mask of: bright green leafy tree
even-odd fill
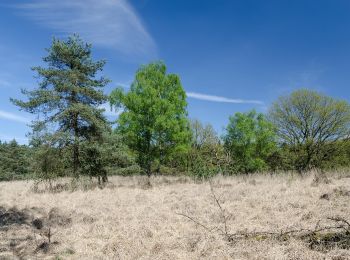
[[[229,118],[229,123],[226,129],[226,132],[224,136],[224,145],[226,149],[230,154],[234,162],[234,171],[246,173],[265,170],[268,168],[267,161],[268,157],[275,151],[276,147],[274,126],[268,121],[267,121],[264,115],[253,110],[247,113],[237,113]]]
[[[111,92],[110,101],[115,108],[122,108],[122,112],[119,116],[117,130],[122,135],[129,146],[137,154],[137,162],[146,174],[150,176],[152,171],[152,167],[159,169],[160,165],[165,164],[175,156],[188,151],[190,135],[187,116],[187,109],[186,94],[177,75],[166,73],[166,66],[161,62],[157,62],[141,67],[137,72],[134,80],[129,91],[125,93],[120,87]]]
[[[105,118],[102,113],[104,111],[98,107],[106,102],[107,98],[103,92],[103,88],[110,81],[103,77],[97,77],[97,73],[101,72],[105,64],[105,61],[94,61],[91,56],[91,45],[83,42],[77,35],[73,35],[65,41],[54,39],[51,46],[48,50],[48,55],[42,59],[47,65],[47,67],[34,67],[33,70],[36,71],[41,81],[38,88],[31,90],[22,90],[22,93],[28,97],[27,101],[12,99],[12,102],[24,110],[34,114],[38,114],[38,120],[33,123],[33,129],[50,129],[50,144],[59,147],[64,147],[72,154],[71,161],[74,176],[78,176],[81,172],[80,147],[82,143],[91,140],[95,140],[101,138],[104,131],[109,127]]]

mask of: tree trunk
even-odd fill
[[[76,112],[75,111],[72,115],[72,126],[74,134],[73,153],[73,176],[76,178],[80,177],[79,176],[79,165],[80,167],[79,158],[79,137],[78,118],[78,113]],[[71,94],[71,105],[77,103],[76,96],[76,92],[73,90]]]
[[[73,176],[77,178],[79,175],[79,140],[77,122],[77,116],[75,116],[74,121],[74,136],[73,153]]]
[[[73,149],[73,176],[77,178],[79,174],[78,175],[79,167],[79,147],[77,143],[75,142],[77,141],[75,141]]]
[[[151,164],[148,160],[146,168],[146,173],[148,177],[151,177]]]
[[[102,174],[102,183],[104,184],[108,182],[108,178],[107,171],[104,170]]]

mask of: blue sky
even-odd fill
[[[8,101],[10,97],[21,97],[20,88],[33,88],[37,86],[37,81],[29,67],[40,65],[53,36],[64,37],[72,33],[78,33],[87,41],[94,45],[94,58],[108,60],[104,74],[113,80],[106,90],[107,93],[117,85],[128,86],[140,64],[144,64],[154,60],[162,60],[167,64],[169,72],[179,74],[188,96],[188,107],[190,117],[212,124],[220,134],[228,121],[228,117],[238,111],[246,111],[254,108],[259,111],[266,112],[271,102],[280,96],[302,87],[317,90],[337,98],[350,99],[350,1],[344,0],[274,0],[178,0],[174,1],[154,0],[10,0],[0,2],[0,140],[9,140],[14,138],[25,144],[31,115],[20,111]],[[112,112],[106,112],[111,119],[117,117]]]

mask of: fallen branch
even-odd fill
[[[181,213],[175,213],[178,215],[188,218],[190,220],[203,228],[208,231],[211,232],[214,230],[215,230],[215,228],[211,228],[211,229],[206,226],[193,218],[185,214]]]
[[[216,230],[220,232],[220,235],[223,235],[228,242],[232,242],[241,239],[248,239],[260,237],[278,239],[289,239],[290,237],[303,238],[303,239],[310,238],[310,243],[315,244],[315,241],[311,239],[317,237],[317,234],[327,231],[336,231],[343,230],[345,233],[345,239],[338,241],[334,241],[334,244],[341,242],[343,242],[350,245],[350,222],[343,218],[339,217],[328,217],[327,220],[337,223],[334,225],[320,227],[321,219],[316,223],[315,228],[311,229],[303,228],[299,229],[295,229],[284,231],[282,230],[278,232],[268,231],[263,231],[251,232],[241,231],[234,233],[229,233],[229,228],[227,222],[232,215],[228,216],[225,209],[222,206],[220,201],[216,195],[213,188],[211,181],[210,184],[211,194],[214,199],[215,204],[218,208],[220,212],[221,219],[221,223],[224,227],[224,229],[220,228],[216,226],[212,228],[205,225],[199,221],[190,216],[183,213],[175,213],[178,215],[185,217],[199,226],[203,228],[207,231],[212,232]]]

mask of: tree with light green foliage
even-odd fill
[[[266,119],[264,115],[253,110],[246,113],[237,113],[229,118],[229,123],[226,128],[226,132],[223,138],[224,140],[224,148],[230,153],[233,163],[234,171],[240,173],[240,172],[247,173],[265,170],[268,170],[267,159],[276,149],[276,141],[275,130],[272,124],[268,121]]]
[[[82,41],[76,34],[64,41],[56,39],[53,40],[51,47],[47,49],[48,55],[42,59],[48,65],[45,67],[34,67],[33,70],[37,72],[38,76],[41,80],[39,87],[33,90],[22,90],[22,93],[27,96],[28,100],[24,101],[12,98],[12,102],[21,109],[37,115],[38,120],[32,123],[34,132],[44,129],[50,132],[44,135],[50,139],[50,146],[62,148],[66,148],[64,152],[71,152],[71,161],[73,176],[77,177],[81,172],[81,155],[80,157],[82,143],[102,138],[103,133],[110,127],[103,115],[103,110],[98,107],[107,101],[107,96],[102,92],[109,80],[103,77],[98,77],[98,73],[103,70],[106,61],[93,61],[91,52],[92,46]],[[48,141],[43,143],[48,146]]]
[[[287,146],[293,156],[292,156],[294,168],[301,172],[315,167],[320,168],[326,161],[331,159],[338,151],[341,144],[346,144],[346,142],[337,142],[343,140],[349,139],[350,129],[350,105],[345,101],[332,98],[311,90],[302,89],[294,92],[289,95],[281,97],[271,106],[269,113],[269,117],[271,121],[276,127],[280,141],[283,145]]]
[[[120,88],[115,89],[110,96],[110,102],[115,109],[122,108],[121,113],[117,121],[117,131],[123,136],[125,141],[132,150],[136,153],[137,161],[144,173],[150,176],[153,169],[158,170],[160,166],[165,164],[175,157],[188,151],[190,135],[187,114],[187,109],[186,94],[177,75],[173,74],[167,74],[165,64],[161,62],[156,62],[141,67],[137,72],[134,80],[129,91],[125,92]]]

